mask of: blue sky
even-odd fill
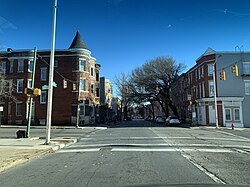
[[[242,47],[246,51],[250,51],[250,1],[244,0],[152,0],[58,0],[56,36],[56,49],[67,49],[70,45],[77,30],[79,30],[87,46],[92,52],[92,54],[102,66],[101,69],[101,75],[113,80],[114,76],[122,72],[128,72],[148,60],[158,56],[171,56],[181,63],[185,63],[188,69],[195,64],[195,60],[209,47],[219,51],[235,51],[236,46]],[[53,0],[0,0],[0,47],[3,51],[8,47],[15,49],[31,49],[35,47],[39,49],[50,49],[52,13]]]

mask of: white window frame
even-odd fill
[[[7,65],[6,61],[3,61],[1,65],[1,70],[3,74],[6,74],[6,63]]]
[[[240,114],[240,108],[236,108],[232,109],[234,110],[234,121],[241,121]],[[239,119],[236,120],[236,118],[235,115],[236,117],[235,113],[236,115],[235,111],[238,110],[239,112]]]
[[[86,60],[82,60],[84,59],[80,60],[79,61],[79,71],[84,72],[86,71]],[[83,65],[80,63],[84,62],[84,64]]]
[[[214,84],[213,80],[209,80],[208,83],[209,97],[213,97],[214,95]],[[213,93],[212,93],[210,88],[213,84]]]
[[[250,62],[242,62],[242,71],[244,75],[250,75]]]
[[[9,72],[12,73],[13,73],[14,69],[14,61],[10,61],[10,68]]]
[[[27,88],[31,88],[32,86],[32,79],[27,79]]]
[[[84,79],[80,79],[80,83],[79,87],[80,91],[86,91],[86,80]],[[84,88],[82,90],[82,84],[84,81]],[[83,81],[83,82],[82,83],[82,81]]]
[[[8,82],[9,85],[8,90],[9,93],[12,93],[13,84],[13,80],[11,79],[9,79]]]
[[[47,79],[47,67],[41,67],[40,70],[40,75],[41,73],[40,77],[41,81],[46,81]],[[45,77],[43,77],[43,71],[45,71]]]
[[[208,69],[208,76],[213,76],[213,72],[214,74],[213,70],[213,66],[215,65],[211,64],[209,64],[207,65]]]
[[[225,121],[232,121],[232,112],[231,108],[225,108]],[[230,119],[227,119],[227,113],[226,112],[227,110],[230,111]]]
[[[244,83],[245,91],[245,95],[250,95],[250,80],[245,80]]]
[[[18,79],[16,80],[17,84],[16,83],[17,87],[17,93],[23,93],[23,87],[24,89],[23,83],[24,79]],[[20,90],[19,86],[19,82],[22,82],[22,89]]]
[[[205,84],[203,80],[202,85],[202,96],[204,99],[205,95]]]
[[[40,104],[46,104],[46,95],[47,95],[46,91],[42,91],[40,97]]]
[[[31,74],[34,68],[34,61],[30,61],[29,59],[28,64],[28,72],[31,72]],[[32,63],[32,67],[31,65]]]
[[[18,61],[18,72],[20,73],[24,72],[24,61],[22,60],[23,61]]]
[[[18,110],[17,109],[18,109],[17,105],[19,104],[23,104],[23,102],[16,102],[16,112],[16,116],[22,116],[23,114],[23,110],[21,106],[21,114],[18,114]]]

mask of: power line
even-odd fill
[[[56,70],[54,70],[62,79],[72,83],[79,83],[79,81],[75,81],[67,78],[60,73]],[[41,60],[49,66],[51,65],[41,56],[42,55],[37,54],[40,60]]]

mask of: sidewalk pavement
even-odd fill
[[[0,139],[0,172],[2,172],[10,168],[22,163],[49,153],[51,153],[62,148],[66,146],[77,142],[76,138],[69,137],[65,137],[55,138],[51,139],[51,143],[49,145],[45,145],[45,139],[39,139],[39,137],[35,137],[37,138],[32,138],[10,139]]]

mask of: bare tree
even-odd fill
[[[162,108],[166,116],[170,115],[169,114],[169,109],[173,110],[174,115],[178,116],[178,112],[174,102],[171,97],[171,91],[172,86],[176,81],[178,77],[185,67],[183,64],[178,64],[172,57],[168,57],[162,56],[164,57],[158,57],[152,60],[148,61],[140,67],[133,70],[130,79],[130,84],[133,88],[132,92],[134,97],[138,98],[139,97],[143,98],[146,100],[152,99],[152,98],[158,102]],[[140,88],[144,88],[144,90],[140,92]]]

